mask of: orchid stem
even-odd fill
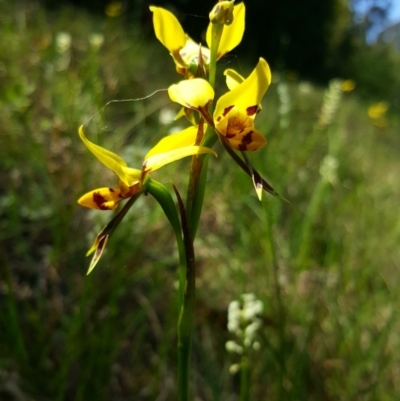
[[[214,88],[215,85],[216,69],[217,60],[218,52],[219,45],[223,30],[224,26],[225,25],[221,24],[217,23],[218,24],[212,24],[212,36],[211,51],[210,58],[209,77],[209,81],[210,85]]]
[[[207,155],[197,155],[192,157],[192,161],[186,203],[186,210],[180,195],[176,188],[174,188],[178,201],[179,208],[181,216],[181,225],[183,234],[184,254],[185,260],[180,263],[185,266],[185,276],[181,278],[180,283],[182,298],[181,308],[178,323],[178,381],[179,401],[189,401],[190,367],[190,357],[191,341],[194,323],[195,291],[195,256],[193,244],[200,218],[204,197],[206,180],[208,169],[208,159]],[[213,88],[215,84],[216,70],[216,65],[218,53],[218,49],[223,29],[223,24],[213,24],[212,35],[211,57],[209,67],[209,83]],[[215,144],[217,137],[211,130],[210,122],[206,120],[209,125],[204,137],[202,132],[204,125],[204,120],[200,120],[199,126],[198,139],[202,145],[211,148]]]
[[[177,189],[173,187],[178,200],[178,204],[181,217],[181,223],[183,235],[183,241],[185,250],[186,280],[183,295],[183,299],[178,324],[178,379],[179,401],[189,401],[190,367],[190,355],[191,343],[194,321],[195,291],[195,257],[193,243],[185,209],[182,199]]]

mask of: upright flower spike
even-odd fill
[[[79,129],[79,135],[85,145],[104,165],[115,173],[119,179],[119,188],[104,187],[93,190],[82,196],[77,202],[83,206],[100,210],[114,210],[120,201],[134,196],[142,190],[145,180],[146,175],[151,172],[160,168],[165,165],[191,155],[206,153],[212,153],[216,155],[214,151],[208,148],[198,146],[194,146],[197,133],[197,126],[190,127],[176,134],[171,135],[162,139],[146,156],[141,169],[136,169],[128,167],[126,162],[117,155],[89,141],[84,134],[83,129],[83,125]]]

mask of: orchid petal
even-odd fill
[[[228,87],[229,91],[234,89],[246,79],[240,74],[234,70],[232,69],[228,69],[224,71],[224,75],[226,76],[226,83]],[[258,110],[259,110],[263,109],[262,108],[261,102],[258,106]]]
[[[197,126],[192,126],[178,133],[174,133],[162,139],[149,151],[145,157],[147,159],[155,155],[168,152],[176,149],[194,145],[196,139],[198,128]]]
[[[120,201],[124,198],[121,194],[120,189],[104,187],[103,188],[99,188],[89,192],[80,197],[78,201],[79,204],[86,207],[99,210],[114,210],[117,206]]]
[[[146,159],[143,166],[144,168],[144,172],[147,173],[155,170],[160,168],[165,165],[183,158],[188,156],[202,154],[206,153],[210,153],[217,157],[217,153],[213,150],[209,148],[205,147],[195,146],[187,146],[185,147],[176,149],[163,153],[156,154]]]
[[[83,131],[83,126],[79,126],[79,135],[81,139],[85,145],[96,157],[99,160],[108,168],[114,172],[127,186],[130,186],[139,179],[142,171],[128,167],[124,160],[114,153],[93,143],[86,138]]]
[[[175,53],[185,46],[186,40],[186,36],[184,31],[181,25],[175,16],[170,12],[160,7],[150,6],[150,9],[153,13],[153,23],[156,37],[171,53]]]
[[[245,80],[245,78],[234,70],[232,69],[228,69],[224,71],[224,75],[226,76],[226,83],[229,90],[233,90],[235,88]]]
[[[205,107],[210,103],[211,103],[214,97],[214,91],[210,84],[205,80],[201,78],[195,78],[193,79],[180,81],[178,84],[174,84],[168,88],[168,93],[171,100],[185,107],[193,109],[199,109]]]
[[[221,39],[219,44],[217,56],[217,61],[224,55],[235,48],[241,41],[244,33],[245,27],[245,7],[244,3],[240,3],[234,7],[233,15],[234,17],[232,24],[228,26],[226,24],[223,28]],[[212,23],[210,23],[207,30],[206,35],[206,41],[209,48],[211,48],[212,34]]]
[[[271,82],[271,73],[267,62],[261,57],[256,67],[247,79],[233,89],[222,96],[218,99],[214,113],[214,120],[218,121],[234,107],[249,116],[254,118],[259,105]]]
[[[199,58],[200,46],[201,48],[201,52],[202,60],[204,64],[208,65],[210,61],[210,51],[208,48],[201,46],[190,38],[187,34],[186,36],[186,42],[183,48],[179,52],[180,57],[187,66],[194,61],[197,65],[199,62]],[[178,60],[176,60],[178,65],[180,65]]]
[[[237,135],[231,138],[227,137],[229,143],[233,149],[243,151],[253,151],[257,150],[266,145],[267,141],[263,135],[258,131],[254,129],[244,129],[240,135]]]

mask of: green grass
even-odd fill
[[[146,43],[145,35],[112,19],[95,18],[69,8],[50,14],[31,4],[19,7],[3,0],[1,4],[0,67],[0,227],[0,400],[176,400],[177,255],[170,226],[158,205],[149,196],[140,199],[110,240],[105,256],[90,277],[85,276],[89,261],[84,256],[98,231],[110,217],[110,212],[92,212],[77,206],[76,198],[95,187],[115,184],[115,179],[82,147],[76,128],[95,114],[87,132],[94,141],[125,156],[133,166],[138,165],[147,149],[168,132],[169,126],[159,126],[159,110],[170,105],[163,92],[145,101],[112,104],[96,115],[109,100],[142,97],[179,80],[169,56],[158,42]],[[239,374],[229,375],[229,366],[240,361],[225,350],[225,342],[233,337],[226,330],[228,303],[251,291],[264,302],[263,324],[259,334],[261,347],[251,358],[251,397],[255,400],[394,400],[399,398],[399,294],[400,226],[398,218],[399,180],[399,119],[389,114],[387,129],[376,128],[367,117],[368,103],[344,93],[332,122],[324,127],[317,126],[325,90],[282,78],[271,85],[256,124],[269,140],[266,148],[250,155],[253,163],[292,204],[288,205],[266,195],[260,204],[248,178],[217,145],[219,158],[211,160],[205,203],[196,245],[198,267],[196,321],[193,349],[192,389],[198,400],[236,400],[239,393]],[[168,185],[172,180],[184,194],[187,177],[181,173],[190,165],[184,160],[153,175]],[[56,52],[55,37],[59,31],[70,31],[73,40],[70,54]],[[89,34],[101,31],[105,43],[97,53],[89,48]],[[338,162],[327,177],[319,173],[324,160]],[[240,69],[245,60],[234,60],[227,66]],[[247,74],[254,65],[243,65],[241,72]],[[286,115],[278,113],[286,105]]]

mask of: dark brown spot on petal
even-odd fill
[[[109,190],[111,193],[115,192],[113,188],[109,188]]]
[[[232,138],[236,136],[237,135],[233,133],[229,133],[227,132],[225,136],[227,137],[225,138]]]
[[[238,145],[239,150],[243,151],[247,150],[248,145],[252,143],[252,137],[253,131],[249,131],[246,135],[244,135],[239,146]]]
[[[93,195],[93,200],[96,205],[97,205],[100,210],[109,210],[111,209],[103,204],[107,201],[106,200],[99,192],[94,192]]]
[[[248,116],[252,116],[256,114],[258,110],[258,106],[256,104],[255,106],[251,106],[246,109],[246,112]]]
[[[220,121],[222,117],[220,116],[218,117],[217,118],[217,122],[219,122]]]
[[[231,111],[234,106],[234,105],[227,107],[224,109],[223,116],[225,116]]]

